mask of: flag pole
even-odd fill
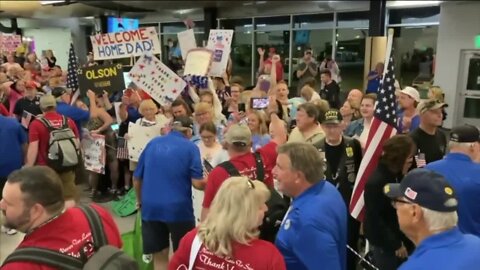
[[[386,53],[384,63],[384,70],[382,76],[382,83],[388,68],[388,63],[391,56],[392,49],[393,43],[394,28],[390,28],[388,29]]]

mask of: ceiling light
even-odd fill
[[[51,5],[61,3],[67,2],[64,0],[53,0],[51,1],[40,1],[40,4],[43,5]]]
[[[360,35],[356,35],[355,38],[358,39],[360,38]]]
[[[387,7],[403,7],[422,6],[427,6],[438,5],[443,1],[387,1]]]
[[[265,27],[267,25],[265,24],[257,24],[257,27]]]

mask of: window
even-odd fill
[[[297,91],[296,95],[299,95],[299,91],[302,85],[296,75],[296,71],[299,64],[303,62],[304,52],[306,48],[312,49],[314,61],[318,64],[324,59],[326,55],[331,55],[332,51],[332,43],[334,22],[333,13],[328,14],[318,14],[294,16],[293,27],[294,29],[293,34],[292,73],[292,84]],[[316,87],[318,91],[320,88],[320,83],[319,76],[317,73],[316,80]]]
[[[259,59],[257,49],[261,47],[265,49],[264,61],[268,58],[269,48],[274,48],[276,54],[280,55],[283,68],[283,79],[288,81],[288,64],[287,60],[289,55],[289,43],[290,38],[289,34],[290,26],[290,16],[282,16],[278,17],[269,17],[255,18],[255,61],[255,71],[257,71],[259,66]]]
[[[397,77],[402,88],[406,86],[416,86],[419,90],[421,98],[427,98],[428,88],[433,82],[434,72],[435,54],[437,42],[440,7],[437,6],[433,7],[389,10],[389,25],[395,30],[394,39],[394,50],[397,68],[396,73]]]
[[[248,86],[252,84],[252,43],[253,29],[252,18],[246,19],[220,20],[220,29],[230,29],[234,30],[234,34],[232,44],[231,46],[232,50],[230,55],[232,59],[233,68],[232,73],[233,76],[238,76],[242,78],[242,82],[244,86]]]
[[[366,36],[368,37],[369,18],[368,20],[369,12],[358,12],[338,13],[337,18],[336,43],[336,53],[335,58],[340,70],[341,90],[345,93],[354,88],[359,89],[363,89],[364,73],[364,63]]]
[[[163,60],[165,63],[168,62],[168,56],[169,52],[168,41],[171,40],[176,44],[177,40],[178,42],[177,33],[187,30],[186,25],[182,22],[176,22],[172,23],[160,23],[161,31],[162,55]],[[194,31],[197,44],[197,46],[201,46],[204,39],[204,35],[203,22],[201,21],[195,21]]]

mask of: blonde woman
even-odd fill
[[[262,182],[244,177],[231,177],[222,184],[212,203],[209,213],[205,220],[198,228],[187,233],[181,241],[179,247],[173,256],[169,264],[168,270],[189,269],[190,256],[195,259],[190,269],[216,269],[213,265],[223,265],[223,269],[247,269],[280,270],[286,269],[283,257],[272,243],[258,239],[259,233],[258,228],[261,224],[267,207],[265,203],[268,199],[270,194],[267,188]]]
[[[248,122],[248,126],[252,134],[252,147],[254,151],[255,151],[268,143],[271,139],[267,125],[266,120],[266,116],[264,112],[256,110],[251,110],[247,116]]]

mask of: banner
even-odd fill
[[[206,76],[212,61],[212,55],[213,55],[212,51],[202,48],[190,50],[186,58],[185,66],[184,71],[184,76],[189,75],[202,76]]]
[[[134,83],[141,88],[160,104],[164,106],[168,106],[179,96],[186,86],[186,82],[164,64],[157,58],[151,55],[144,55],[137,60],[137,61],[130,71],[129,75]]]
[[[148,27],[146,28],[140,28],[136,30],[132,30],[121,32],[101,34],[90,37],[93,49],[94,60],[102,60],[109,59],[126,58],[134,56],[140,56],[148,52],[152,54],[161,54],[161,48],[158,35],[154,27]]]
[[[106,155],[105,142],[105,136],[100,134],[88,133],[84,133],[82,137],[81,144],[85,155],[84,160],[85,169],[93,172],[101,174],[105,174]]]
[[[140,126],[139,124],[131,123],[130,121],[128,131],[128,141],[127,146],[128,148],[129,160],[137,162],[141,154],[148,143],[155,137],[160,135],[160,130],[157,125],[148,127]]]
[[[178,41],[181,52],[182,58],[185,60],[190,50],[197,48],[196,41],[194,34],[194,29],[190,29],[185,31],[177,33]]]
[[[125,88],[124,81],[122,66],[120,63],[115,65],[109,65],[99,66],[99,65],[88,67],[82,68],[78,70],[78,79],[80,91],[85,94],[89,88],[97,94],[102,94],[104,90],[110,94]]]
[[[233,30],[220,30],[214,29],[210,30],[208,42],[206,48],[213,51],[212,65],[208,75],[218,77],[223,77],[223,75],[226,70],[228,62],[230,52],[231,48],[231,44],[233,36]]]
[[[18,46],[22,45],[22,40],[20,35],[9,35],[0,33],[0,52],[7,53],[15,52]]]

